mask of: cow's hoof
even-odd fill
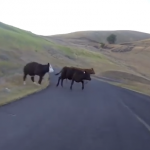
[[[41,84],[34,82],[35,85],[40,86]]]
[[[37,85],[36,81],[35,83],[34,81],[33,84]]]

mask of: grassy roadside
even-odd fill
[[[147,85],[147,87],[145,84],[139,83],[132,83],[128,84],[118,83],[111,83],[113,84],[120,87],[131,90],[132,91],[133,91],[143,94],[150,96],[150,86]]]
[[[50,84],[48,81],[48,75],[45,75],[45,77],[43,81],[41,86],[34,85],[30,80],[30,78],[27,78],[27,84],[25,85],[23,85],[22,78],[22,74],[15,74],[17,75],[13,75],[8,77],[3,78],[3,83],[1,80],[0,95],[0,106],[4,105],[17,100],[26,96],[34,93],[44,89]],[[35,81],[39,80],[38,79],[37,75],[35,78]]]
[[[107,83],[123,88],[128,89],[135,92],[147,95],[148,96],[150,96],[150,86],[147,85],[147,86],[144,84],[136,82],[132,82],[128,83],[130,82],[126,83],[119,83],[119,80],[118,82],[116,81],[112,81],[105,79],[101,79],[96,77],[92,77],[95,79],[99,81],[107,82]]]
[[[41,87],[37,86],[32,83],[29,77],[27,79],[27,85],[23,86],[22,75],[22,69],[24,65],[28,62],[33,61],[37,61],[42,63],[43,64],[49,62],[50,57],[46,57],[50,55],[46,50],[50,48],[51,44],[51,43],[30,32],[26,31],[4,24],[0,22],[0,86],[0,105],[3,105],[16,100],[30,94],[34,93],[43,89],[47,87],[49,83],[47,79],[48,77],[49,76],[45,76]],[[35,77],[36,81],[38,80],[37,76],[36,78]]]

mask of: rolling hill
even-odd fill
[[[119,30],[117,31],[87,31],[75,32],[67,34],[63,34],[59,35],[50,36],[50,38],[57,39],[62,39],[69,42],[76,43],[80,40],[80,42],[83,41],[87,40],[88,41],[99,43],[104,42],[102,43],[107,43],[106,38],[107,40],[107,38],[110,34],[114,34],[118,36],[117,37],[116,44],[118,44],[126,42],[132,42],[140,40],[142,40],[150,38],[150,34],[145,33],[136,31],[123,30]]]

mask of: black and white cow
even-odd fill
[[[50,73],[49,74],[55,71],[53,69],[51,65],[52,64],[47,63],[49,64],[42,64],[35,62],[31,62],[29,63],[28,63],[24,66],[23,71],[24,75],[23,77],[24,85],[26,84],[25,80],[26,80],[27,75],[31,76],[31,79],[33,83],[37,85],[41,85],[42,81],[43,78],[46,73]],[[38,84],[34,81],[34,77],[35,75],[39,76],[39,79]]]

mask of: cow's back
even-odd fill
[[[66,79],[67,79],[71,80],[75,71],[75,69],[70,67],[65,67],[67,66],[63,67],[62,71],[61,72],[61,78]]]
[[[61,76],[62,78],[66,78],[66,73],[67,75],[68,66],[67,68],[66,66],[62,68],[61,72]]]
[[[82,79],[83,81],[84,75],[84,71],[82,70],[80,70],[76,68],[70,68],[67,73],[68,80],[69,78],[70,80],[73,79],[76,81],[79,81],[79,83]]]
[[[87,69],[89,68],[84,68],[72,67],[73,68],[78,70],[85,71],[90,74],[95,74],[94,69],[93,68]]]
[[[70,79],[71,80],[74,74],[76,69],[72,68],[67,68],[66,74],[66,78]]]
[[[23,71],[24,69],[24,73],[27,73],[31,75],[34,75],[36,71],[37,73],[39,65],[37,62],[31,62],[25,65]]]

